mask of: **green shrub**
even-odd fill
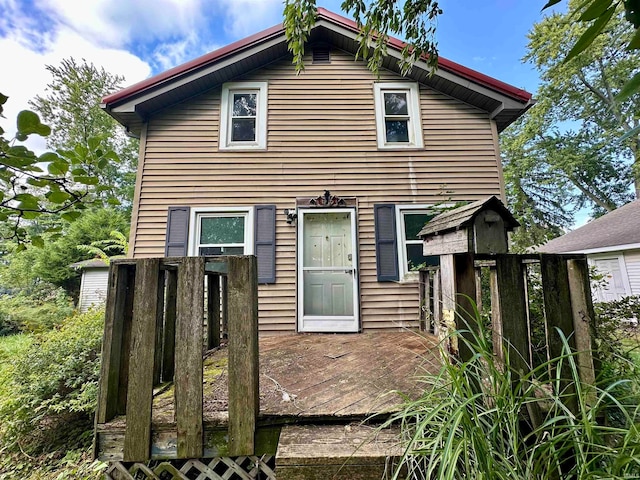
[[[618,389],[621,384],[637,383],[637,379],[619,380],[604,387],[585,385],[579,380],[574,357],[568,353],[541,365],[520,378],[511,367],[508,357],[502,365],[494,356],[488,335],[480,322],[480,331],[470,342],[457,334],[459,341],[466,341],[473,354],[471,360],[457,364],[445,363],[438,375],[427,376],[423,379],[426,390],[421,398],[407,401],[402,411],[388,421],[400,423],[406,449],[393,478],[432,479],[574,479],[578,480],[597,479],[640,478],[640,419],[637,398],[620,395],[634,389]],[[568,379],[577,392],[578,409],[571,412],[569,398],[561,388],[560,373],[568,362],[573,377]],[[534,403],[544,406],[541,417],[537,422],[525,413]],[[609,410],[615,410],[620,420],[615,426],[604,420]],[[570,351],[565,340],[565,353]]]
[[[21,332],[37,333],[46,331],[61,324],[63,320],[73,314],[73,302],[61,288],[43,288],[35,293],[20,292],[14,295],[10,294],[0,295],[0,335],[6,335]]]
[[[103,327],[104,311],[91,311],[84,314],[75,315],[65,320],[62,327],[34,336],[32,344],[12,360],[11,396],[0,400],[0,440],[6,449],[38,453],[62,448],[83,447],[90,443],[93,413],[95,409],[99,371],[99,357]]]

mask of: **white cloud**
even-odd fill
[[[240,38],[256,33],[260,30],[267,28],[282,22],[283,6],[282,0],[220,0],[223,5],[229,21],[225,26],[225,30],[235,37]]]
[[[0,49],[3,53],[3,72],[0,91],[10,97],[4,108],[5,119],[0,119],[0,124],[11,138],[15,132],[15,121],[17,113],[21,110],[29,108],[28,101],[36,95],[44,93],[46,85],[51,79],[44,65],[59,65],[63,58],[73,57],[79,60],[83,58],[99,67],[104,67],[108,72],[125,76],[125,85],[139,81],[149,76],[151,69],[147,63],[127,51],[98,47],[67,28],[61,28],[58,32],[49,36],[49,41],[46,49],[34,51],[23,31],[16,31],[6,37],[0,39]],[[44,147],[44,141],[35,137],[29,140],[29,147],[40,152]]]
[[[58,0],[36,0],[36,5],[58,21],[76,31],[81,35],[103,45],[114,47],[121,47],[135,41],[164,40],[180,38],[184,35],[188,35],[203,24],[205,17],[204,13],[205,4],[204,0],[88,0],[80,1]]]

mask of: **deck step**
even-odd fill
[[[280,436],[276,458],[276,475],[278,480],[297,480],[332,479],[357,480],[390,478],[393,471],[394,460],[403,454],[399,441],[399,428],[379,429],[373,426],[353,424],[351,425],[294,425],[283,427]]]

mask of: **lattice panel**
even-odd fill
[[[105,480],[241,480],[275,480],[275,458],[271,455],[264,455],[259,457],[255,456],[232,457],[218,457],[211,459],[196,459],[141,463],[135,463],[111,462],[105,473]]]

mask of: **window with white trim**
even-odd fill
[[[253,253],[253,208],[229,208],[218,210],[206,210],[194,208],[192,212],[192,226],[190,230],[192,233],[190,255],[244,255]]]
[[[423,143],[419,104],[419,88],[417,83],[374,83],[374,99],[376,111],[377,137],[378,147],[382,149],[411,148],[423,148]]]
[[[417,269],[423,266],[435,266],[439,265],[439,256],[425,256],[422,254],[423,250],[423,240],[417,235],[423,227],[427,223],[439,213],[436,209],[423,206],[396,206],[398,238],[398,250],[399,272],[401,280],[412,280],[417,279]]]
[[[222,88],[221,101],[221,113],[219,149],[266,149],[267,109],[267,82],[237,82],[224,84]]]

